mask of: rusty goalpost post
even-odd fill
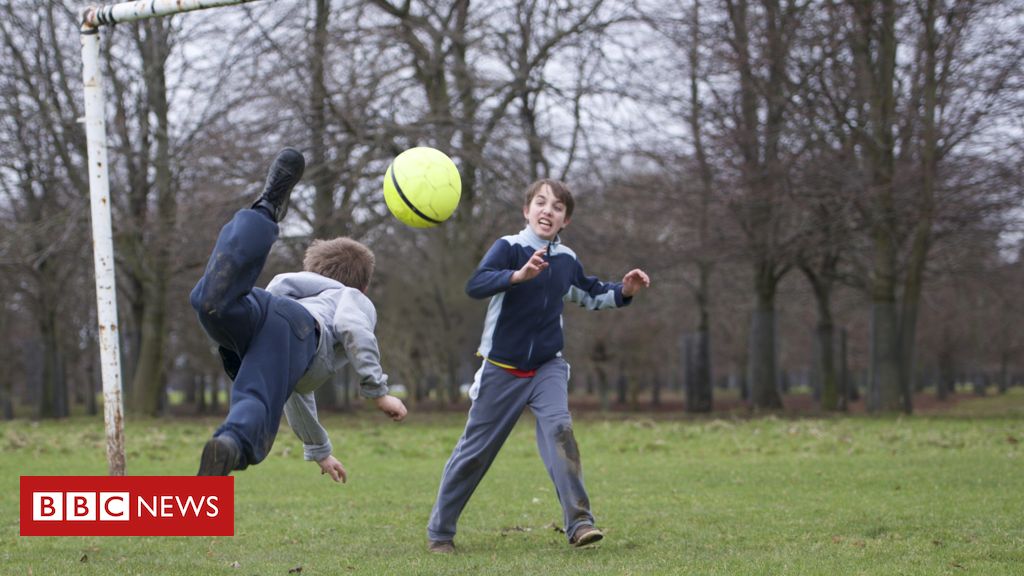
[[[192,11],[248,3],[256,0],[140,0],[101,6],[89,6],[82,11],[80,32],[83,66],[84,120],[86,131],[91,214],[97,303],[98,331],[107,451],[108,475],[125,476],[124,420],[121,387],[122,377],[120,355],[111,213],[103,83],[100,66],[99,35],[101,27],[122,23]]]

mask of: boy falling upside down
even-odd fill
[[[226,371],[233,380],[229,415],[203,448],[198,475],[223,475],[260,463],[271,450],[283,410],[296,434],[304,442],[304,459],[318,462],[322,473],[341,483],[347,479],[346,469],[334,456],[330,439],[318,420],[313,391],[350,363],[359,377],[361,396],[374,399],[378,408],[397,422],[405,418],[407,411],[402,401],[388,394],[387,377],[382,370],[375,334],[376,311],[366,294],[373,273],[374,256],[367,247],[347,237],[313,242],[305,254],[303,272],[277,275],[265,290],[254,287],[278,234],[278,224],[286,214],[292,189],[300,180],[306,164],[301,152],[288,148],[279,153],[269,171],[264,190],[251,208],[241,210],[222,228],[205,271],[189,298],[205,331],[217,343]]]

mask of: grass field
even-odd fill
[[[442,466],[462,429],[462,415],[415,414],[398,426],[377,415],[331,416],[325,423],[351,476],[347,485],[334,484],[301,458],[301,445],[284,426],[269,460],[236,476],[236,536],[212,538],[23,538],[18,535],[18,476],[23,475],[105,475],[103,428],[98,418],[38,423],[19,421],[0,424],[0,574],[212,574],[237,575],[340,574],[830,574],[1024,574],[1024,391],[964,402],[942,416],[898,418],[709,419],[583,416],[575,423],[589,492],[606,540],[590,549],[572,550],[555,528],[561,515],[552,486],[535,449],[531,417],[524,417],[462,516],[455,556],[436,556],[425,553],[425,526]],[[128,465],[131,475],[194,474],[200,449],[216,420],[128,421]]]

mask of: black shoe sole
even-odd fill
[[[220,437],[210,438],[205,445],[201,457],[200,465],[197,476],[229,476],[237,459],[237,449],[231,441]]]

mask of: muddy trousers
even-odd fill
[[[428,524],[428,536],[432,541],[454,539],[458,519],[467,502],[485,474],[525,408],[529,406],[536,419],[536,438],[539,451],[554,485],[563,511],[566,536],[571,539],[576,529],[583,524],[594,524],[588,497],[584,487],[579,452],[574,436],[568,405],[567,390],[569,367],[564,359],[556,358],[541,366],[533,378],[518,378],[485,360],[476,375],[475,392],[465,429],[443,471],[438,494]]]
[[[203,275],[191,293],[190,301],[204,330],[219,346],[226,370],[233,380],[229,415],[213,436],[228,435],[238,442],[242,452],[241,470],[266,458],[276,436],[285,403],[311,362],[316,350],[315,320],[309,312],[296,301],[271,294],[254,286],[278,233],[278,225],[258,211],[246,209],[238,212],[222,229]]]

